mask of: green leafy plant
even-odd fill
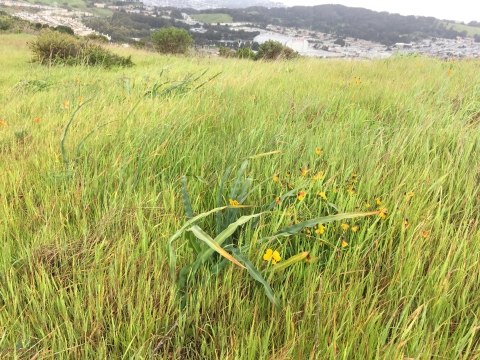
[[[182,309],[186,304],[186,294],[190,288],[195,288],[196,274],[200,266],[209,264],[211,275],[218,275],[229,262],[247,270],[250,276],[262,285],[267,296],[278,310],[281,306],[280,301],[275,295],[270,285],[263,275],[248,258],[248,253],[252,248],[252,244],[247,238],[243,236],[244,244],[239,240],[246,231],[245,225],[250,222],[253,230],[258,224],[258,220],[262,215],[266,216],[276,206],[277,201],[265,205],[254,206],[257,208],[265,208],[262,211],[247,215],[241,215],[240,211],[254,208],[252,205],[243,205],[250,195],[264,184],[266,180],[252,187],[253,178],[242,179],[249,164],[249,159],[241,164],[228,197],[229,205],[225,204],[224,198],[225,186],[233,167],[226,169],[220,182],[217,197],[217,207],[213,209],[195,216],[187,190],[187,177],[182,177],[182,195],[185,212],[188,220],[184,225],[171,236],[167,243],[170,259],[170,270],[172,278],[177,284]],[[256,241],[255,246],[282,237],[288,237],[300,233],[306,228],[311,228],[318,225],[345,219],[349,219],[378,214],[378,210],[371,212],[361,212],[345,213],[315,218],[277,230],[273,235]],[[182,268],[177,279],[176,272],[176,257],[173,243],[181,237],[187,231],[188,244],[195,256],[195,260]],[[288,267],[301,261],[308,257],[309,251],[300,251],[279,265],[275,265],[266,272],[283,270]],[[214,214],[216,215],[215,238],[210,235],[198,225],[198,221]],[[280,202],[296,197],[300,188],[295,188],[282,195],[278,200]],[[216,252],[220,256],[213,256]]]

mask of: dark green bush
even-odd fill
[[[239,48],[236,53],[236,57],[243,59],[255,59],[255,53],[249,48]]]
[[[279,41],[268,40],[259,46],[257,55],[257,59],[266,60],[289,60],[295,58],[299,56],[298,52],[297,52],[290,48],[282,45]]]
[[[94,33],[92,33],[85,36],[85,39],[96,41],[102,43],[109,43],[109,42],[108,38],[103,35],[101,35]]]
[[[72,65],[101,66],[108,68],[115,66],[128,67],[133,66],[133,62],[131,61],[131,57],[124,57],[114,54],[100,45],[88,41],[88,39],[80,39],[64,33],[44,30],[38,38],[28,45],[33,54],[33,60],[42,64],[57,65],[61,64],[66,65]]]

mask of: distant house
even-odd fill
[[[94,6],[98,8],[105,8],[105,4],[101,3],[94,3]]]

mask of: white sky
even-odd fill
[[[306,0],[279,0],[289,6],[309,6],[334,3],[352,7],[358,7],[370,9],[376,11],[387,11],[391,13],[398,13],[402,15],[409,15],[432,16],[441,19],[445,19],[468,22],[473,20],[480,21],[480,0],[457,0],[453,1],[439,0],[397,0],[393,1],[389,0],[342,0],[338,1]]]

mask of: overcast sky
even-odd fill
[[[339,1],[305,0],[279,0],[289,6],[301,5],[310,6],[324,4],[340,4],[351,7],[360,7],[378,11],[387,11],[391,13],[398,13],[402,15],[410,15],[433,16],[440,19],[445,19],[469,22],[473,20],[480,21],[480,0],[457,0],[453,1],[431,0],[398,0],[394,1],[368,0],[343,0]]]

